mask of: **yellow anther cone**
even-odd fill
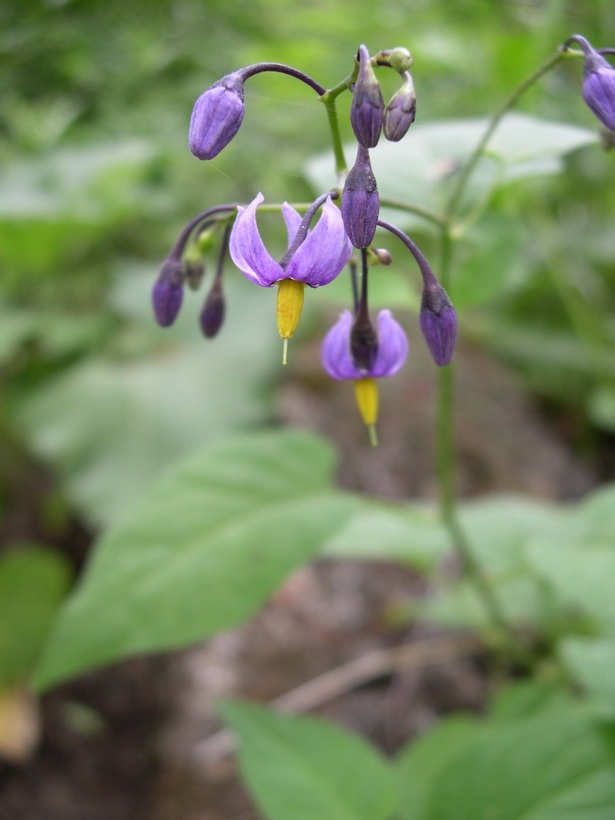
[[[376,380],[370,377],[355,379],[355,395],[357,403],[363,419],[368,428],[370,441],[373,446],[377,446],[378,442],[376,428],[376,424],[378,413],[379,398]]]
[[[279,333],[284,342],[283,364],[286,364],[287,339],[291,338],[297,327],[303,306],[305,284],[292,279],[284,279],[279,282],[278,289],[276,314]]]

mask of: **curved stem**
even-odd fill
[[[311,88],[320,96],[326,93],[326,89],[310,76],[303,72],[291,66],[284,64],[273,62],[264,62],[253,64],[241,69],[239,72],[244,80],[261,73],[271,71],[285,74],[300,80]]]
[[[451,221],[458,206],[469,178],[474,170],[493,134],[504,116],[518,101],[524,93],[546,73],[563,59],[570,54],[565,43],[536,70],[513,90],[491,117],[479,142],[462,169],[448,203],[445,213],[446,220]]]

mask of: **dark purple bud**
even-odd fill
[[[384,112],[384,101],[380,86],[370,61],[370,55],[365,45],[361,45],[358,52],[359,66],[358,76],[353,88],[353,98],[350,110],[350,116],[352,127],[358,142],[366,148],[374,147],[378,142],[382,128]]]
[[[450,363],[454,354],[457,336],[457,316],[450,300],[444,289],[435,280],[426,286],[423,291],[421,304],[420,323],[422,332],[435,363],[440,366]]]
[[[167,259],[163,264],[152,292],[152,303],[156,322],[162,327],[167,327],[173,324],[180,310],[183,298],[183,290],[184,274],[181,261],[176,259]]]
[[[370,245],[375,235],[379,214],[379,198],[376,180],[371,167],[368,150],[359,144],[356,163],[348,174],[344,187],[342,196],[341,211],[345,229],[353,246],[357,248],[363,248]]]
[[[611,131],[615,131],[615,68],[600,54],[591,47],[585,50],[584,73],[582,92],[585,102],[602,124]]]
[[[367,312],[359,311],[352,324],[350,336],[350,348],[352,360],[355,366],[358,370],[367,374],[372,371],[378,351],[378,336],[376,330],[371,321]]]
[[[411,76],[408,72],[404,72],[402,85],[387,104],[384,114],[383,131],[386,139],[392,141],[398,141],[403,138],[414,121],[416,113],[416,97]]]
[[[209,293],[206,298],[200,317],[201,330],[206,338],[212,338],[217,335],[224,321],[225,315],[225,299],[222,287],[221,279],[217,276]]]
[[[209,88],[197,99],[192,112],[189,131],[189,144],[191,152],[198,158],[204,160],[212,159],[220,153],[233,138],[239,129],[244,116],[244,95],[243,76],[240,71],[225,76]]]

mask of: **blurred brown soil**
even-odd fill
[[[51,692],[43,698],[43,742],[29,765],[0,767],[0,819],[5,820],[253,820],[260,817],[237,778],[232,756],[206,762],[202,753],[204,740],[222,728],[213,703],[218,696],[241,696],[265,702],[373,650],[426,639],[437,633],[431,627],[400,617],[412,599],[425,593],[424,581],[410,569],[387,562],[319,561],[294,573],[273,598],[244,627],[220,634],[200,647],[160,657],[140,658],[89,674]],[[326,380],[321,371],[316,347],[293,348],[291,363],[278,390],[279,420],[318,431],[333,440],[342,455],[337,479],[346,487],[393,498],[433,498],[435,494],[433,433],[435,371],[417,338],[411,365],[399,377],[381,382],[380,447],[371,448],[355,408],[352,385]],[[579,497],[598,481],[591,465],[583,464],[541,414],[508,370],[475,351],[460,351],[457,372],[457,444],[460,457],[458,487],[465,497],[491,492],[514,492],[555,499]],[[445,713],[457,709],[481,710],[487,689],[480,657],[470,653],[382,676],[321,705],[318,712],[364,735],[389,754]],[[65,544],[69,552],[78,553],[74,544]]]

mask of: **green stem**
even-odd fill
[[[337,187],[342,190],[347,170],[347,166],[341,138],[335,100],[336,96],[331,95],[331,92],[328,92],[320,98],[323,102],[325,106],[327,114],[335,159],[335,169],[337,176]]]
[[[515,106],[523,94],[545,74],[567,56],[578,56],[577,53],[561,47],[528,77],[515,88],[491,117],[481,139],[461,171],[448,203],[445,216],[451,220],[459,204],[469,178],[484,152],[486,147],[504,115]]]
[[[458,519],[455,486],[454,405],[454,372],[453,365],[449,364],[438,369],[437,424],[437,472],[439,492],[439,502],[441,519],[449,534],[456,550],[463,560],[464,572],[474,586],[493,625],[508,633],[509,629],[504,613],[489,581],[475,557]],[[443,226],[441,233],[440,283],[447,291],[450,285],[452,262],[452,238],[448,226]]]

